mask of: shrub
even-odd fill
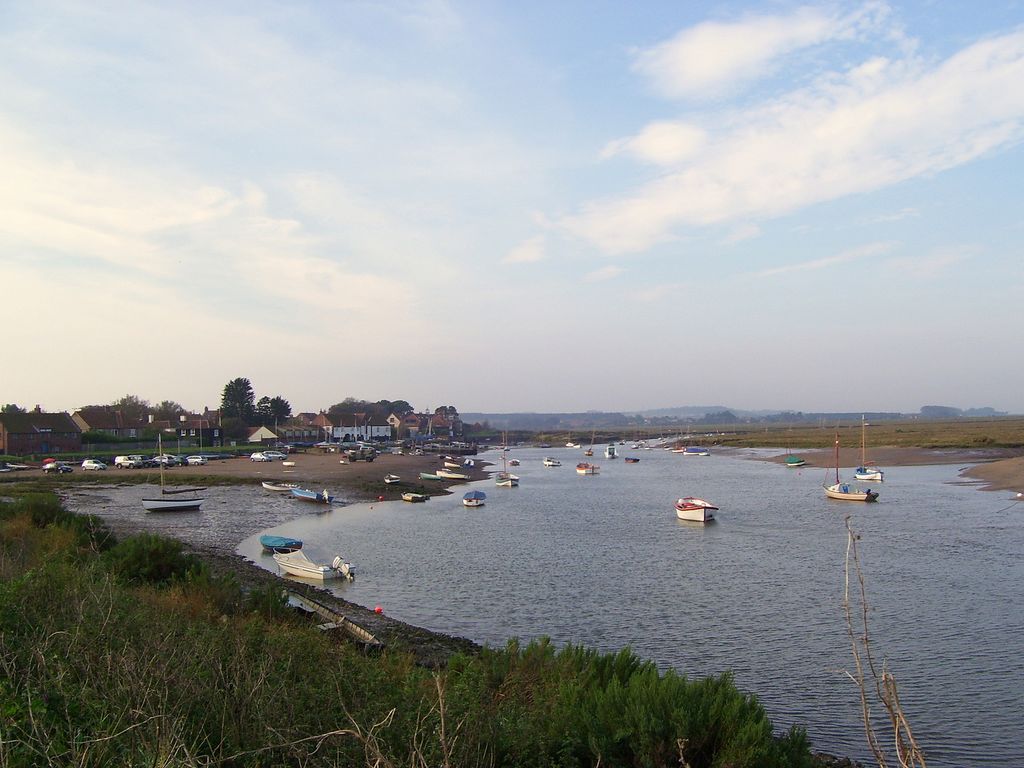
[[[183,553],[181,542],[151,534],[141,534],[127,539],[113,547],[106,553],[106,560],[111,571],[121,578],[131,583],[141,583],[159,585],[165,585],[175,580],[184,580],[190,577],[195,578],[207,573],[204,564],[192,554]]]

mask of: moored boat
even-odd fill
[[[793,455],[788,455],[785,460],[785,465],[790,468],[796,468],[800,467],[805,466],[807,462],[803,458]]]
[[[581,462],[576,465],[576,473],[582,475],[595,475],[599,473],[599,466],[588,462]]]
[[[412,492],[407,492],[402,494],[403,501],[414,503],[424,502],[429,499],[429,495]]]
[[[291,490],[300,487],[295,483],[287,483],[272,481],[263,481],[261,484],[264,489],[273,492],[290,492]]]
[[[472,490],[463,495],[463,505],[467,507],[478,507],[483,506],[487,495],[482,491],[478,490]]]
[[[835,451],[834,455],[835,473],[835,484],[823,484],[823,488],[827,497],[836,500],[870,502],[876,502],[879,494],[869,488],[863,491],[856,490],[847,483],[840,480],[839,471],[839,437],[837,432],[835,439]]]
[[[334,502],[335,497],[329,493],[326,489],[321,492],[318,492],[307,489],[299,488],[293,488],[289,490],[293,497],[303,501],[328,505]]]
[[[166,466],[160,461],[160,476],[161,496],[157,498],[142,498],[142,505],[146,511],[161,512],[195,511],[200,509],[203,499],[197,492],[207,489],[201,488],[167,489],[165,485],[164,471]],[[162,445],[162,437],[158,435],[158,455],[163,456]]]
[[[617,457],[616,446],[613,444],[609,444],[606,448],[604,452],[605,458],[609,459],[613,459]]]
[[[442,478],[438,475],[433,473],[425,472],[420,472],[418,477],[422,480],[439,480]]]
[[[396,484],[402,481],[401,480],[400,476],[392,474],[387,474],[384,478],[384,484]]]
[[[441,468],[434,471],[439,479],[450,479],[467,480],[469,479],[469,475],[462,472],[457,472],[447,468]]]
[[[260,542],[265,552],[282,553],[292,552],[302,549],[303,541],[294,538],[275,535],[260,535]]]
[[[693,497],[685,497],[677,500],[675,504],[675,508],[678,519],[693,522],[709,522],[714,520],[713,512],[718,511],[718,507],[711,503],[699,498]]]
[[[636,457],[624,457],[624,462],[628,464],[633,464],[637,463],[641,460],[640,459]]]
[[[354,576],[354,571],[350,563],[346,562],[339,556],[335,557],[330,565],[317,564],[309,559],[300,549],[294,552],[282,553],[275,553],[273,557],[283,571],[289,575],[322,580],[337,578],[346,578],[351,580]]]
[[[555,458],[549,457],[545,457],[543,460],[543,466],[548,467],[557,467],[561,466],[561,462]]]

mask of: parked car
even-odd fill
[[[125,456],[119,456],[115,457],[114,464],[115,468],[142,468],[144,465],[144,458],[140,455],[127,455]]]
[[[176,466],[181,463],[178,457],[170,454],[161,454],[153,457],[152,461],[158,466],[162,464],[166,467]]]
[[[251,461],[256,462],[269,462],[273,460],[265,455],[267,454],[261,452],[253,452],[250,457]]]
[[[65,462],[61,461],[53,461],[46,463],[42,466],[42,471],[47,474],[54,473],[60,474],[73,472],[73,468]]]
[[[262,451],[263,455],[270,461],[279,460],[284,460],[288,457],[286,454],[278,451]]]
[[[191,455],[186,458],[186,463],[191,466],[194,465],[204,465],[208,463],[206,458],[200,455]]]
[[[84,459],[80,467],[84,470],[106,470],[107,466],[104,462],[92,459]]]

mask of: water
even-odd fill
[[[347,599],[367,606],[381,605],[388,614],[409,623],[495,645],[543,636],[609,651],[629,645],[640,656],[693,677],[731,671],[739,688],[757,694],[779,730],[804,724],[817,749],[868,761],[856,690],[843,671],[853,668],[842,610],[847,514],[862,537],[861,554],[871,607],[870,629],[875,651],[897,678],[902,702],[931,766],[1019,766],[1024,760],[1024,505],[956,483],[957,466],[889,467],[878,505],[828,501],[821,491],[823,468],[788,469],[774,463],[733,456],[694,457],[620,447],[620,454],[640,456],[638,465],[595,457],[602,474],[583,478],[574,472],[578,449],[518,449],[520,487],[506,490],[487,482],[473,484],[489,496],[483,509],[464,509],[459,493],[418,504],[394,502],[341,506],[325,514],[303,514],[296,504],[252,488],[213,489],[203,512],[171,519],[181,537],[208,535],[240,542],[238,551],[270,570],[274,561],[259,551],[258,534],[267,531],[304,539],[309,556],[327,562],[338,552],[355,564],[357,579],[330,586]],[[705,497],[721,507],[716,523],[705,526],[676,520],[672,503],[683,494]],[[543,455],[560,457],[563,467],[543,468]],[[138,489],[118,489],[118,493],[144,495]]]

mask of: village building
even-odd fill
[[[82,450],[81,429],[67,412],[45,413],[37,406],[35,410],[27,413],[0,413],[0,454],[19,456],[26,456],[36,454],[56,454],[64,452],[76,452]]]

